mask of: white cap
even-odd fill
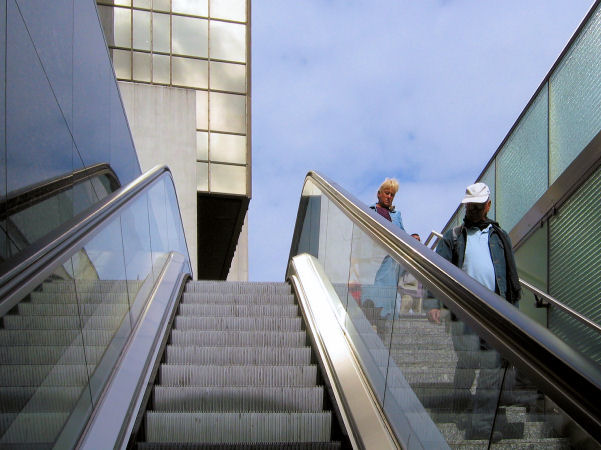
[[[471,185],[466,188],[466,192],[464,197],[461,203],[484,203],[489,199],[490,195],[490,191],[487,185],[483,183],[479,182]]]

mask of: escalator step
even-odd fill
[[[268,442],[325,442],[330,440],[331,416],[330,412],[311,413],[170,413],[146,412],[146,440],[152,442],[190,442],[223,443]]]
[[[224,294],[229,293],[252,293],[264,295],[267,294],[291,294],[291,288],[289,284],[285,283],[255,282],[237,282],[215,281],[193,281],[186,284],[186,292],[212,292]]]
[[[74,292],[68,293],[31,292],[30,297],[30,301],[27,303],[38,304],[115,304],[128,304],[128,295],[125,293],[78,293],[77,296]]]
[[[323,409],[323,400],[324,392],[322,386],[308,387],[255,387],[251,386],[241,387],[176,387],[154,386],[153,401],[154,411],[173,412],[185,412],[200,411],[205,412],[220,411],[233,412],[231,411],[244,412],[273,411],[318,412]]]
[[[7,347],[0,346],[0,361],[4,364],[20,364],[24,365],[33,364],[54,364],[58,362],[62,364],[85,364],[86,362],[96,364],[100,359],[105,351],[105,347],[95,346],[88,346],[84,347],[80,345],[76,346],[55,346],[48,345],[44,346],[29,346]]]
[[[89,346],[107,346],[111,341],[114,334],[114,330],[83,330],[83,332],[74,330],[29,330],[25,333],[21,330],[12,330],[0,329],[0,346],[27,346],[32,345],[49,346],[55,345],[72,346],[83,345],[84,340]]]
[[[212,331],[201,331],[199,330],[187,331],[172,329],[171,334],[171,342],[173,345],[190,346],[247,346],[252,347],[259,346],[272,347],[270,346],[287,347],[301,347],[306,345],[307,341],[306,335],[304,331],[287,332],[267,331],[222,331],[218,332]]]
[[[144,450],[280,450],[337,450],[341,448],[340,442],[305,442],[299,443],[279,442],[271,443],[249,443],[227,444],[202,444],[180,443],[138,443],[137,448]]]
[[[189,316],[220,317],[226,316],[245,317],[294,317],[298,316],[298,307],[295,305],[270,305],[266,304],[252,305],[226,305],[204,304],[181,304],[179,310],[182,317]]]
[[[284,318],[276,317],[188,317],[176,316],[174,323],[174,328],[180,330],[207,330],[224,331],[228,330],[251,331],[300,331],[302,328],[301,317],[282,317]]]
[[[27,316],[7,315],[3,317],[3,322],[6,329],[23,330],[68,330],[79,329],[82,321],[79,316],[57,316],[53,317]],[[91,316],[85,322],[84,329],[103,330],[113,330],[117,329],[121,322],[123,317],[117,316]]]
[[[184,292],[181,302],[183,304],[196,304],[200,303],[205,304],[267,304],[276,305],[295,304],[295,296],[289,293],[285,294],[271,294],[258,296],[253,294],[236,294],[206,293]]]
[[[44,316],[48,317],[55,316],[78,316],[76,315],[89,316],[95,315],[102,316],[123,316],[129,309],[129,304],[122,304],[67,304],[35,303],[21,302],[18,306],[18,314],[25,316]]]
[[[10,447],[14,444],[18,444],[53,443],[69,416],[69,413],[24,413],[18,415],[12,414],[8,415],[4,414],[0,414],[0,430],[3,431],[1,443]]]
[[[18,387],[0,387],[0,412],[5,413],[18,412],[22,411],[27,412],[69,412],[82,393],[83,387],[26,387],[20,386]]]
[[[3,365],[0,365],[0,386],[10,387],[11,386],[21,386],[30,387],[39,386],[43,383],[46,386],[83,386],[87,384],[88,380],[88,374],[93,372],[95,367],[76,364],[72,365]]]
[[[274,364],[297,365],[309,365],[311,361],[311,347],[269,347],[209,347],[187,346],[176,346],[170,345],[166,347],[165,358],[165,363],[170,364],[181,364],[204,365],[212,364],[221,365],[259,365]]]
[[[199,366],[161,364],[160,369],[160,375],[161,385],[168,386],[298,386],[315,386],[317,377],[317,369],[316,365],[296,366]]]

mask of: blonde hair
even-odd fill
[[[399,188],[399,183],[396,179],[392,178],[386,178],[377,191],[380,192],[384,190],[390,190],[394,192],[396,194]]]

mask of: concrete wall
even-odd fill
[[[156,165],[168,165],[173,175],[189,252],[195,279],[197,275],[197,232],[196,167],[196,94],[194,90],[162,86],[123,82],[119,82],[119,86],[142,171],[143,173]]]

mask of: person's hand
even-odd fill
[[[441,318],[441,313],[440,309],[432,309],[427,312],[427,317],[430,322],[439,323],[441,323],[440,316]]]

